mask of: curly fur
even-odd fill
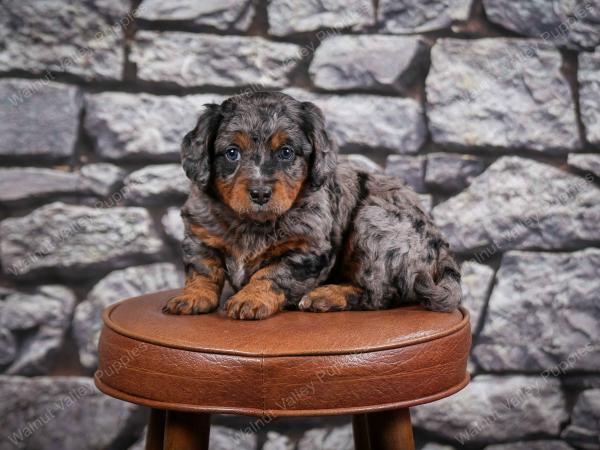
[[[207,105],[195,128],[185,136],[182,146],[182,163],[187,176],[193,181],[190,196],[182,210],[185,226],[183,249],[187,278],[184,294],[169,300],[164,312],[179,314],[195,314],[215,310],[226,278],[236,292],[225,304],[229,317],[242,319],[262,319],[284,308],[297,308],[308,311],[361,310],[381,309],[416,301],[433,310],[448,311],[455,309],[461,300],[460,273],[444,239],[420,205],[417,195],[401,182],[386,176],[358,171],[345,164],[337,164],[337,149],[326,133],[322,112],[312,103],[298,101],[284,94],[263,92],[229,98],[220,105]],[[262,206],[253,202],[247,192],[257,186],[272,190],[271,200]],[[293,161],[283,161],[278,155],[283,144],[295,150]],[[232,146],[240,150],[241,158],[234,164],[223,153]]]

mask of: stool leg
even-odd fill
[[[210,418],[210,414],[203,414],[189,413],[174,411],[168,411],[166,421],[164,441],[164,450],[208,450],[209,446]]]
[[[409,408],[373,413],[368,414],[368,425],[370,442],[372,449],[383,450],[415,450]]]
[[[163,450],[165,423],[166,411],[157,409],[152,409],[150,414],[147,433],[145,450]]]
[[[366,414],[355,414],[352,419],[353,431],[354,442],[355,446],[355,450],[371,450],[369,439],[368,426],[368,420]]]

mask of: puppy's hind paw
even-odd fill
[[[305,295],[301,300],[299,304],[299,309],[304,311],[319,312],[341,311],[350,309],[360,298],[362,291],[360,288],[348,285],[326,285],[317,288]]]
[[[345,304],[335,302],[331,299],[324,297],[320,297],[305,295],[302,299],[299,304],[299,309],[303,311],[318,312],[340,311],[345,309]]]
[[[183,294],[169,299],[162,309],[163,313],[178,315],[192,315],[209,313],[216,309],[218,305],[218,301],[215,299],[211,299],[200,297],[195,297],[188,294]]]

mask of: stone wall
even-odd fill
[[[119,0],[10,0],[0,3],[0,234],[0,449],[140,449],[146,411],[101,395],[92,385],[101,309],[121,298],[181,285],[178,243],[182,232],[177,210],[188,190],[178,162],[179,141],[193,124],[203,104],[245,91],[279,88],[320,105],[342,150],[353,163],[403,179],[415,188],[461,257],[466,305],[471,311],[474,338],[471,386],[449,399],[413,409],[418,446],[429,449],[600,449],[600,0],[377,0],[331,1],[247,0],[144,0],[130,5]],[[262,425],[253,419],[218,416],[212,437],[212,449],[352,449],[348,418],[285,420]]]

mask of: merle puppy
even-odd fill
[[[217,308],[224,281],[228,280],[236,292],[225,304],[228,316],[237,319],[264,319],[284,308],[318,312],[381,309],[416,301],[432,310],[449,311],[457,307],[461,300],[460,273],[446,242],[422,208],[416,195],[400,181],[385,176],[366,173],[337,162],[335,146],[326,133],[322,113],[313,103],[298,101],[285,94],[262,92],[229,98],[220,105],[208,104],[193,130],[185,136],[182,146],[182,165],[192,182],[191,193],[181,213],[186,226],[183,246],[186,280],[184,293],[169,300],[163,312],[174,314],[205,314]]]

